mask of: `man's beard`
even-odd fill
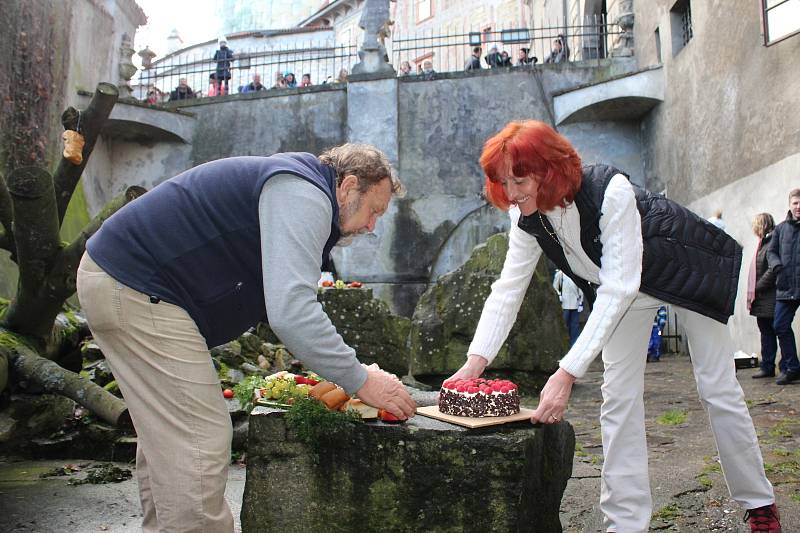
[[[346,204],[340,209],[339,218],[339,224],[340,228],[344,226],[346,222],[350,220],[357,213],[361,206],[361,194],[354,200]],[[335,246],[345,247],[343,246],[349,246],[357,236],[366,233],[366,230],[362,229],[346,232],[342,232],[340,237]]]

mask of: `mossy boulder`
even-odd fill
[[[398,375],[405,375],[408,371],[408,354],[407,341],[412,322],[407,318],[392,314],[386,303],[373,297],[372,290],[367,288],[351,289],[339,289],[331,288],[320,291],[319,299],[324,309],[338,332],[349,346],[356,350],[357,358],[364,364],[376,363],[383,369]],[[302,354],[297,354],[298,358],[302,360]]]
[[[410,337],[411,372],[415,375],[445,375],[456,371],[464,362],[485,301],[491,291],[491,284],[498,279],[508,248],[508,234],[499,234],[491,237],[484,243],[476,247],[469,259],[462,267],[441,277],[420,299],[413,316]],[[492,365],[494,369],[516,371],[550,372],[556,368],[558,360],[568,349],[568,340],[557,295],[552,287],[549,273],[542,258],[535,271],[511,332]]]
[[[286,422],[283,412],[259,407],[250,416],[247,473],[241,516],[243,532],[280,531],[289,533],[326,532],[494,532],[560,532],[559,505],[572,469],[575,433],[568,423],[536,427],[527,422],[470,430],[419,416],[404,424],[353,423],[311,443],[304,442]]]
[[[372,290],[367,288],[351,288],[339,289],[331,288],[319,290],[318,298],[328,316],[346,344],[355,349],[359,360],[366,364],[376,363],[385,370],[400,375],[406,374],[408,370],[408,355],[407,342],[411,324],[410,319],[392,314],[384,302],[373,297]],[[259,361],[270,363],[266,369],[262,363],[261,368],[270,371],[289,370],[293,359],[303,360],[303,354],[290,354],[266,323],[260,323],[255,327],[230,343],[213,348],[211,354],[217,362],[232,368],[239,368],[248,364],[259,366]]]

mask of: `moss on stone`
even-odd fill
[[[409,341],[412,373],[416,375],[445,375],[453,372],[463,364],[486,299],[491,291],[491,284],[499,277],[508,247],[507,235],[499,234],[491,237],[484,243],[475,247],[471,256],[463,266],[439,279],[420,299],[413,317]],[[534,273],[511,333],[495,359],[493,367],[498,369],[549,372],[557,368],[557,361],[567,350],[566,334],[557,297],[551,286],[548,270],[542,260]]]
[[[8,372],[8,360],[4,354],[0,354],[0,393],[4,391],[8,384],[9,373]]]
[[[356,531],[455,533],[549,531],[558,523],[559,501],[570,475],[574,436],[568,425],[545,429],[519,424],[474,431],[453,430],[448,424],[418,427],[415,420],[403,425],[350,424],[334,432],[326,432],[326,438],[298,451],[294,446],[298,438],[296,432],[288,432],[283,442],[274,440],[281,419],[271,412],[263,414],[256,413],[250,417],[250,441],[248,445],[248,484],[245,490],[242,518],[243,528],[254,531],[277,530],[289,532]],[[291,483],[292,498],[283,498],[287,483]],[[537,521],[527,520],[530,513],[537,515]]]

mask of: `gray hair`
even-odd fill
[[[393,195],[401,197],[405,194],[405,188],[396,175],[388,159],[384,153],[372,145],[359,143],[349,143],[331,148],[323,152],[318,158],[321,163],[331,166],[337,172],[337,185],[340,185],[346,175],[355,175],[359,181],[359,189],[362,193],[387,178],[391,180],[392,190]]]

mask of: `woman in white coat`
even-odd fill
[[[742,249],[731,237],[678,204],[632,185],[625,174],[607,165],[583,166],[571,143],[541,121],[512,122],[486,142],[480,162],[484,172],[487,199],[498,208],[509,210],[511,219],[510,244],[503,270],[487,299],[465,364],[453,377],[476,378],[494,358],[509,333],[542,252],[581,288],[593,308],[584,329],[541,391],[539,404],[532,417],[533,423],[554,424],[564,417],[574,381],[582,376],[600,351],[604,365],[603,401],[600,417],[604,456],[600,503],[607,531],[631,533],[648,531],[652,508],[648,474],[643,395],[647,345],[653,315],[662,303],[671,303],[686,329],[700,399],[707,411],[718,447],[721,464],[732,498],[743,506],[752,531],[779,533],[781,529],[772,487],[765,475],[757,437],[734,370],[733,345],[726,323],[733,311]]]

